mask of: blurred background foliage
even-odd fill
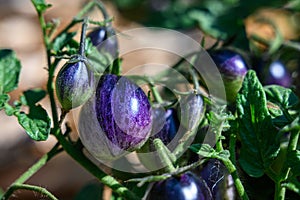
[[[263,26],[272,26],[273,30],[273,35],[281,34],[284,39],[298,39],[300,31],[300,15],[298,11],[300,10],[300,1],[298,0],[220,0],[112,0],[123,17],[136,21],[146,26],[151,26],[175,29],[189,29],[197,27],[201,29],[206,34],[225,42],[232,42],[232,45],[245,50],[249,50],[249,38],[253,32],[253,29],[260,25]],[[258,28],[256,31],[260,31]]]
[[[174,29],[181,31],[198,29],[207,36],[211,37],[220,43],[219,47],[228,47],[234,49],[243,55],[251,68],[255,69],[259,76],[264,76],[270,68],[271,62],[280,61],[287,68],[288,72],[293,78],[293,86],[300,96],[299,76],[300,72],[300,60],[299,55],[300,47],[299,43],[300,35],[300,0],[201,0],[112,0],[121,16],[129,20],[134,21],[145,26],[150,26]]]

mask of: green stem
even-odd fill
[[[191,74],[193,82],[194,88],[197,92],[199,92],[199,88],[200,88],[197,76],[195,70],[193,68],[189,68],[189,73]]]
[[[27,190],[37,192],[47,196],[49,199],[54,200],[58,200],[58,198],[57,198],[51,193],[46,189],[42,187],[36,186],[25,184],[14,184],[10,189],[13,191],[11,192],[18,190]],[[7,198],[3,197],[2,200],[6,199]]]
[[[207,159],[202,159],[198,161],[189,165],[182,167],[181,167],[170,173],[166,173],[159,175],[153,175],[141,178],[135,178],[127,180],[126,182],[139,182],[138,185],[140,187],[147,182],[153,182],[160,181],[164,180],[173,176],[176,176],[183,173],[191,170],[203,164],[206,160]]]
[[[48,74],[47,89],[49,96],[51,108],[52,114],[52,119],[55,127],[59,126],[59,124],[57,108],[54,96],[54,74],[56,65],[52,64],[54,65],[51,64],[51,59],[49,55],[48,58],[48,63],[49,69]],[[50,51],[46,51],[49,53],[50,53]]]
[[[95,3],[103,15],[104,20],[106,20],[110,17],[109,16],[106,9],[105,8],[105,7],[102,2],[98,0],[94,0]]]
[[[300,131],[298,130],[293,130],[291,133],[291,134],[287,150],[289,152],[291,152],[297,149],[298,140],[299,140]]]
[[[217,155],[217,159],[221,160],[226,167],[228,171],[231,175],[234,181],[235,186],[237,191],[239,195],[242,200],[249,200],[249,198],[240,179],[236,168],[234,164],[230,159],[218,156]],[[224,151],[223,145],[222,142],[222,137],[221,139],[224,123],[225,121],[226,120],[221,118],[220,121],[221,121],[218,127],[215,132],[217,140],[216,143],[216,150],[217,152],[221,152]],[[232,153],[231,157],[232,159],[232,155],[235,161],[235,149],[231,149],[231,152],[229,153]],[[235,148],[235,139],[233,138],[231,138],[233,143],[230,145],[233,145]]]
[[[270,168],[265,171],[265,172],[271,180],[273,180],[275,183],[279,181],[279,177],[278,176],[271,167]]]
[[[230,134],[229,146],[230,158],[231,162],[235,165],[236,165],[236,135],[232,133],[233,134]]]
[[[23,184],[25,182],[48,162],[49,160],[62,151],[62,149],[58,149],[59,145],[59,143],[57,143],[48,153],[43,156],[33,165],[24,173],[16,180],[13,182],[4,195],[3,194],[2,200],[6,200],[7,199],[11,196],[15,189],[14,188],[15,185]]]
[[[176,147],[173,152],[173,155],[178,158],[184,151],[185,153],[186,148],[188,144],[187,143],[191,140],[189,139],[194,138],[197,133],[197,128],[192,129],[194,130],[188,130],[180,140],[178,145]]]
[[[62,31],[57,34],[57,35],[53,40],[53,41],[60,36],[68,31],[75,25],[78,23],[83,21],[82,17],[86,14],[95,6],[95,2],[93,1],[91,2],[90,2],[84,6],[81,10],[73,19]]]
[[[232,177],[233,178],[236,189],[239,195],[242,200],[249,200],[249,198],[239,177],[238,174],[237,170],[235,166],[229,159],[225,159],[221,157],[222,158],[217,158],[221,160],[222,160],[223,164],[225,165]]]
[[[38,17],[40,25],[41,25],[43,37],[43,41],[46,48],[47,61],[48,69],[49,76],[48,77],[47,88],[50,98],[52,113],[52,118],[54,123],[56,123],[58,120],[58,116],[55,103],[54,96],[52,93],[54,87],[53,83],[55,66],[51,64],[51,56],[50,58],[51,52],[51,47],[49,38],[47,35],[47,29],[45,20],[43,16],[43,13],[38,12]],[[58,64],[57,62],[56,64]]]
[[[165,164],[167,168],[167,172],[174,172],[176,169],[173,164],[171,159],[167,151],[166,150],[167,146],[166,148],[164,144],[159,138],[157,138],[153,140],[154,145],[158,153],[159,157],[163,164]]]
[[[224,150],[223,148],[221,135],[223,130],[224,121],[222,121],[219,126],[217,130],[216,131],[216,141],[217,139],[216,144],[216,151],[219,152],[223,151]]]
[[[87,25],[87,18],[85,18],[82,25],[81,35],[80,42],[79,50],[78,54],[82,56],[84,56],[85,46],[85,40],[86,36],[85,36],[88,23]]]
[[[159,93],[155,85],[150,81],[149,83],[151,91],[155,100],[160,104],[164,104],[162,103],[164,102]]]
[[[257,35],[252,35],[251,34],[250,39],[252,39],[259,42],[264,44],[268,46],[270,46],[274,43],[273,42],[272,40],[268,40],[260,37]],[[284,46],[294,49],[298,51],[300,51],[300,44],[298,43],[287,40],[284,40],[282,44]]]
[[[286,181],[289,175],[290,171],[290,167],[289,167],[285,164],[282,169],[280,175],[280,177],[275,184],[275,194],[274,199],[277,200],[281,200],[285,199],[286,187],[283,187],[281,184]],[[287,155],[291,152],[297,149],[297,146],[299,138],[300,131],[298,130],[292,130],[289,142],[287,149]],[[286,161],[285,163],[287,163]]]
[[[99,181],[111,188],[114,192],[118,193],[121,197],[132,200],[139,199],[139,198],[135,196],[132,192],[122,185],[115,179],[111,176],[108,175],[101,170],[91,161],[83,154],[83,152],[78,149],[76,149],[73,145],[69,143],[61,133],[59,129],[55,132],[55,135],[58,140],[66,152],[76,161],[88,171],[93,175],[99,179]]]
[[[275,191],[274,200],[284,200],[285,198],[286,188],[281,186],[281,182],[279,181],[275,183]]]
[[[280,184],[283,186],[281,187],[285,187],[291,191],[292,191],[298,194],[299,196],[300,194],[300,184],[297,179],[296,181],[295,179],[294,183],[288,182],[289,183],[284,183]]]

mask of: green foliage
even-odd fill
[[[96,75],[101,74],[112,64],[113,64],[113,59],[109,52],[102,52],[100,53],[94,45],[93,47],[93,45],[89,38],[86,41],[86,45],[85,49],[87,58],[90,64],[90,68]]]
[[[282,87],[283,86],[275,85],[268,85],[270,86],[265,86],[264,88],[266,95],[267,99],[272,102],[281,107],[279,108],[285,109],[289,109],[298,104],[299,102],[299,100],[297,96],[293,93],[291,89]]]
[[[51,5],[46,3],[45,0],[31,0],[36,9],[38,13],[44,13],[42,12],[46,11],[47,8],[51,7]]]
[[[90,183],[84,186],[75,197],[74,200],[87,200],[87,199],[91,200],[95,200],[102,199],[103,197],[103,185],[97,182],[93,183]]]
[[[2,110],[5,105],[6,101],[7,103],[9,99],[9,96],[6,94],[0,94],[0,110]]]
[[[73,38],[76,34],[76,32],[65,32],[56,37],[52,44],[52,50],[54,54],[59,54],[63,49],[65,47],[68,45],[70,47],[74,46],[74,42]],[[78,42],[76,46],[78,49]]]
[[[267,102],[265,93],[261,84],[256,76],[255,72],[250,70],[246,75],[241,89],[237,98],[237,111],[239,124],[238,128],[242,146],[239,160],[242,167],[250,176],[259,177],[263,175],[265,170],[268,169],[271,164],[276,157],[279,151],[280,145],[278,134],[278,132],[272,124],[272,120],[267,108]]]
[[[26,114],[23,112],[15,112],[15,117],[16,115],[20,124],[25,130],[28,135],[34,140],[39,141],[43,141],[47,139],[50,133],[51,124],[51,120],[48,115],[45,109],[43,109],[40,105],[36,105],[36,103],[45,97],[46,92],[42,90],[38,89],[34,89],[36,90],[29,90],[24,92],[25,101],[25,105],[29,106],[29,112],[30,113]]]
[[[288,165],[291,169],[293,177],[294,176],[295,177],[300,175],[300,152],[299,150],[295,150],[291,152],[290,151],[287,157],[288,159],[287,158]]]
[[[213,149],[209,144],[194,144],[190,146],[190,149],[194,152],[202,156],[207,157],[212,157],[215,153],[214,147]]]
[[[276,126],[281,128],[287,125],[292,122],[291,116],[290,115],[290,111],[293,111],[294,107],[299,103],[299,100],[297,96],[293,93],[291,89],[282,87],[277,85],[268,85],[270,86],[265,86],[264,88],[266,95],[267,98],[269,102],[272,102],[268,108],[273,118],[273,122]]]
[[[20,62],[16,56],[15,52],[13,50],[7,49],[3,49],[1,50],[0,51],[0,94],[2,94],[7,93],[12,91],[18,87],[19,76],[21,68],[21,66]]]

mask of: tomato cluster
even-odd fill
[[[125,76],[116,75],[109,71],[105,71],[97,82],[93,72],[93,68],[83,54],[73,58],[65,64],[58,74],[56,81],[57,96],[64,110],[69,110],[89,102],[88,114],[95,115],[96,123],[100,128],[97,134],[106,139],[92,143],[84,138],[93,138],[88,131],[81,133],[82,141],[85,146],[97,159],[114,160],[127,153],[137,150],[141,152],[150,152],[158,150],[153,141],[159,138],[166,146],[180,133],[197,129],[204,115],[206,106],[203,97],[197,89],[188,94],[184,94],[173,104],[164,108],[160,105],[157,109],[150,99],[139,86]],[[229,187],[232,178],[227,171],[224,165],[218,160],[210,159],[202,166],[201,171],[181,173],[150,185],[147,199],[222,199],[225,195],[230,199],[234,199],[234,186]],[[244,58],[244,56],[236,51],[229,48],[220,48],[207,50],[220,73],[225,86],[226,100],[229,104],[234,104],[245,75],[249,69],[255,69],[263,84],[277,84],[286,87],[290,87],[292,83],[291,74],[282,62],[277,60],[270,63],[267,67],[257,65],[253,67],[254,63]],[[87,36],[100,53],[107,52],[114,57],[118,57],[118,43],[113,28],[104,26],[91,31]],[[96,144],[105,146],[106,151],[95,153],[90,145]],[[142,164],[150,169],[154,164],[140,158]],[[85,125],[86,130],[88,125]]]

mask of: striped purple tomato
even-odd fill
[[[113,74],[102,75],[97,87],[95,97],[95,108],[97,119],[103,132],[110,142],[118,148],[112,148],[113,155],[117,155],[121,151],[131,151],[143,145],[150,135],[152,124],[152,116],[150,103],[146,95],[140,87],[125,77],[113,75]]]
[[[195,94],[193,93],[186,96],[183,96],[180,100],[180,108],[178,108],[178,111],[180,122],[186,129],[190,131],[193,130],[198,127],[203,118],[205,111],[205,105],[203,101],[203,99],[199,94]]]
[[[71,60],[65,64],[61,69],[58,74],[56,78],[56,91],[57,97],[61,105],[64,110],[69,110],[73,108],[77,107],[85,103],[92,95],[94,88],[94,76],[91,70],[88,68],[87,63],[83,60]]]
[[[238,92],[241,87],[244,77],[247,72],[247,68],[248,68],[245,61],[241,55],[231,50],[227,49],[217,49],[219,50],[210,51],[209,54],[215,63],[219,70],[224,83],[224,85],[226,93],[226,99],[230,102],[234,102],[236,98],[236,96]]]

